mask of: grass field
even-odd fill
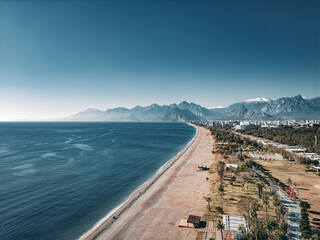
[[[296,184],[298,189],[300,189],[301,200],[307,201],[311,206],[309,213],[309,217],[311,225],[316,226],[320,228],[320,190],[313,187],[320,184],[320,176],[318,176],[314,173],[305,171],[306,167],[303,165],[296,165],[295,163],[287,161],[269,161],[257,160],[256,162],[264,166],[268,170],[269,170],[272,175],[277,178],[284,183],[286,183],[287,179],[291,178],[292,182]]]

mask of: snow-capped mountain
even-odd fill
[[[221,106],[217,106],[215,107],[208,107],[208,109],[222,109],[226,107]]]
[[[245,102],[267,102],[271,101],[271,99],[264,97],[256,97],[258,98],[254,98],[246,100]]]
[[[162,106],[155,104],[145,107],[137,106],[131,109],[123,108],[116,108],[103,111],[96,109],[90,109],[73,115],[63,120],[76,121],[129,121],[134,122],[141,121],[150,122],[163,121],[170,122],[206,120],[208,121],[217,120],[262,120],[285,119],[320,119],[320,97],[308,99],[299,95],[292,97],[285,97],[274,100],[260,97],[232,104],[228,107],[222,108],[209,109],[196,104],[184,101],[178,104],[162,105]]]

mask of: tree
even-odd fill
[[[278,220],[282,219],[282,221],[284,221],[284,217],[286,213],[286,209],[284,208],[283,204],[280,204],[279,206],[275,208],[275,211],[278,216]]]
[[[259,211],[260,207],[260,206],[257,202],[253,202],[250,207],[249,212],[249,216],[251,220],[257,220],[257,215],[258,217],[257,213]]]
[[[207,207],[210,212],[211,210],[211,205],[212,199],[209,197],[204,197],[204,198],[207,202],[208,206]]]
[[[245,225],[244,224],[240,224],[238,228],[238,229],[242,234],[243,237],[245,235],[247,230]]]
[[[234,177],[233,175],[230,179],[230,184],[232,187],[232,193],[233,191],[233,185],[236,179],[235,175]]]
[[[268,235],[268,239],[270,239],[271,233],[272,228],[273,230],[273,225],[271,221],[267,219],[266,220],[265,222],[264,222],[266,230],[267,230]]]
[[[259,206],[258,202],[253,202],[250,207],[249,212],[248,225],[249,223],[249,230],[250,228],[255,236],[255,239],[258,240],[258,233],[261,227],[258,218],[258,212],[260,208],[260,204]]]
[[[257,183],[257,185],[256,185],[258,189],[259,195],[260,200],[262,198],[263,186],[261,183]]]
[[[273,200],[273,205],[276,207],[280,205],[281,203],[279,199],[277,199],[279,198],[275,196]]]
[[[290,188],[292,184],[292,182],[291,178],[288,178],[287,180],[287,184],[288,184]]]
[[[217,171],[220,178],[220,183],[222,183],[224,172],[225,167],[225,163],[221,161],[219,161],[217,167]]]
[[[269,194],[266,192],[264,192],[262,196],[262,200],[264,205],[265,205],[266,216],[266,220],[268,217],[268,213],[269,199]]]
[[[244,197],[240,200],[239,201],[237,205],[237,206],[240,210],[245,216],[248,221],[249,217],[249,214],[250,208],[253,203],[257,202],[258,201],[254,198],[249,196],[248,197]]]
[[[224,192],[224,188],[222,184],[220,184],[218,188],[219,194],[220,192],[220,197],[221,205],[222,207]]]
[[[224,224],[220,221],[222,220],[219,220],[217,224],[217,229],[220,230],[221,238],[221,239],[225,239],[223,237],[223,231],[225,228]]]
[[[238,158],[242,163],[245,159],[242,153],[241,152],[238,156]]]
[[[310,207],[311,207],[309,203],[304,201],[302,201],[301,200],[300,205],[301,208],[310,209]]]

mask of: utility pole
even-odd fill
[[[315,135],[315,146],[317,146],[317,135]]]

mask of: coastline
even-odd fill
[[[158,182],[165,173],[177,162],[181,159],[188,150],[192,147],[195,142],[199,137],[199,127],[195,126],[196,125],[188,124],[195,128],[196,132],[193,138],[189,141],[185,147],[181,150],[172,158],[168,160],[165,164],[161,166],[153,176],[142,184],[135,190],[128,197],[124,202],[120,204],[109,213],[105,217],[100,220],[89,230],[78,238],[79,240],[96,239],[99,235],[101,233],[105,231],[112,226],[114,222],[116,222],[118,218],[126,213],[134,203],[142,197],[154,184]]]

